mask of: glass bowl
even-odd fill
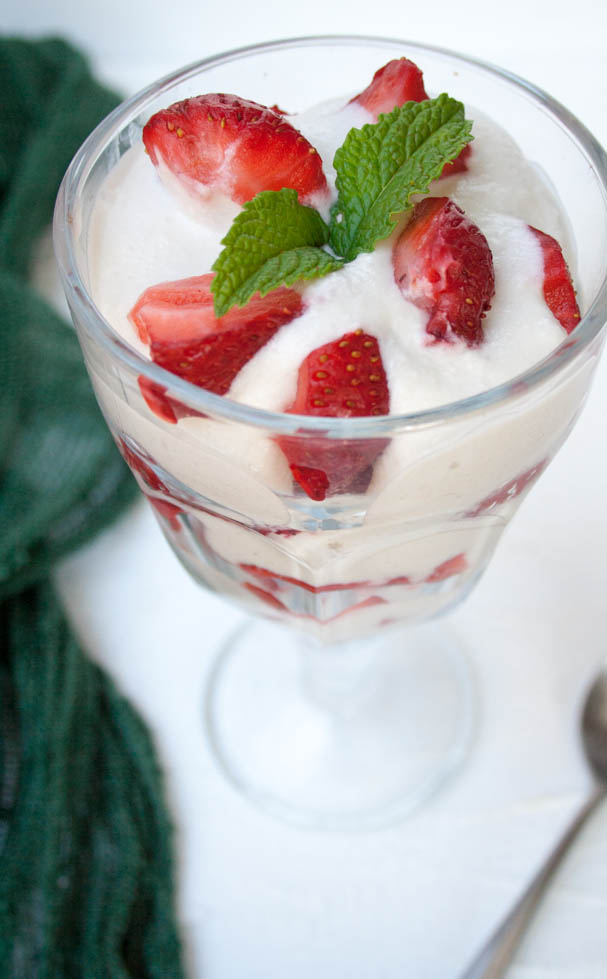
[[[118,108],[89,137],[68,169],[57,201],[54,236],[64,287],[97,398],[111,431],[178,558],[197,582],[246,608],[262,621],[235,636],[218,658],[204,703],[209,737],[225,773],[250,798],[286,819],[313,826],[361,828],[386,822],[413,810],[462,762],[474,728],[474,688],[465,659],[443,627],[427,623],[460,603],[483,573],[507,523],[571,430],[586,397],[605,335],[607,254],[606,157],[596,141],[568,111],[535,87],[495,67],[434,48],[380,38],[324,37],[279,41],[212,57],[159,81]],[[569,227],[582,321],[549,356],[512,380],[473,397],[418,413],[369,418],[327,419],[266,412],[210,393],[162,370],[124,342],[99,312],[90,289],[88,222],[105,179],[140,136],[147,118],[170,103],[205,91],[232,92],[269,106],[277,102],[295,112],[327,98],[364,89],[377,67],[403,54],[421,66],[430,95],[445,91],[501,123],[540,171],[559,200]],[[378,455],[368,483],[314,502],[295,487],[278,441],[287,437],[306,459],[344,451]],[[165,411],[150,410],[155,397]]]

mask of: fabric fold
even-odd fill
[[[0,107],[0,976],[12,979],[78,979],[101,976],[117,979],[180,979],[183,974],[173,903],[172,835],[161,776],[148,732],[108,677],[84,655],[64,615],[50,577],[56,561],[90,539],[123,511],[136,493],[135,483],[120,457],[95,402],[74,332],[27,283],[35,242],[50,223],[58,186],[73,154],[95,125],[118,104],[118,97],[93,81],[83,57],[61,39],[34,41],[0,37],[0,83],[4,95]]]

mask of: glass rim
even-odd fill
[[[378,437],[396,429],[416,428],[462,418],[523,393],[528,393],[576,359],[599,334],[607,319],[607,264],[599,290],[575,329],[551,353],[528,369],[505,382],[471,396],[434,407],[412,412],[369,417],[339,418],[299,415],[253,407],[211,392],[179,377],[146,359],[120,337],[100,312],[81,279],[75,255],[73,210],[79,193],[95,162],[111,141],[152,99],[208,68],[246,57],[296,47],[340,45],[344,47],[365,44],[406,49],[445,57],[487,73],[517,89],[545,110],[574,137],[577,148],[588,160],[601,186],[607,219],[607,155],[592,133],[564,106],[543,90],[515,74],[484,61],[440,47],[380,36],[350,35],[320,35],[289,38],[244,46],[207,57],[163,76],[123,102],[99,123],[76,153],[64,176],[56,203],[53,228],[55,252],[64,286],[70,297],[70,305],[86,330],[109,354],[202,414],[287,434],[298,432],[331,434],[343,438]]]

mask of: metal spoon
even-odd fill
[[[586,756],[596,778],[596,784],[591,794],[523,894],[503,921],[486,943],[460,979],[502,979],[552,877],[582,826],[601,801],[607,797],[607,672],[602,672],[593,683],[587,695],[581,718],[581,733]]]

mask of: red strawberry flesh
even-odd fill
[[[449,340],[454,336],[462,339],[472,348],[483,341],[482,319],[490,307],[495,287],[492,255],[488,243],[480,231],[448,197],[427,198],[416,205],[405,229],[398,239],[393,251],[394,276],[405,298],[430,314],[425,330],[438,340]]]
[[[161,161],[190,190],[195,187],[219,191],[229,196],[238,204],[243,204],[264,189],[276,191],[286,187],[295,189],[303,203],[318,194],[326,194],[328,190],[320,156],[307,139],[286,120],[283,113],[251,101],[227,94],[209,94],[186,99],[156,113],[143,128],[143,141],[153,163],[158,166]]]
[[[441,173],[441,177],[448,177],[458,173],[464,172],[468,170],[468,165],[472,152],[472,147],[470,143],[468,143],[463,148],[455,159],[444,165],[443,169]]]
[[[563,328],[568,334],[572,332],[580,321],[580,313],[570,274],[559,243],[552,237],[533,227],[529,226],[541,246],[542,251],[544,276],[543,283],[543,292],[546,303]]]
[[[389,62],[377,71],[368,87],[349,101],[363,107],[377,120],[379,115],[389,113],[397,106],[401,106],[410,101],[421,102],[429,98],[424,86],[423,74],[414,62],[404,57]],[[471,148],[468,144],[454,160],[446,164],[441,174],[444,177],[467,170]]]
[[[169,491],[160,478],[149,464],[128,445],[120,436],[117,440],[118,448],[131,469],[138,474],[145,485],[143,491],[150,503],[170,524],[173,530],[178,531],[182,528],[178,519],[182,511],[179,507],[168,500],[159,498],[152,494],[148,489],[168,495]]]
[[[287,606],[269,591],[249,582],[244,582],[243,587],[263,601],[271,607],[279,611],[288,612],[290,611]]]
[[[501,486],[482,500],[470,511],[465,515],[469,517],[476,517],[518,497],[540,476],[550,460],[546,458]]]
[[[397,106],[403,105],[409,101],[421,102],[429,98],[424,86],[422,71],[410,60],[404,57],[389,62],[377,71],[368,87],[350,101],[360,105],[373,115],[376,119],[381,114],[389,113]]]
[[[468,569],[468,564],[464,554],[461,553],[447,560],[435,568],[431,574],[424,580],[429,583],[438,582],[442,581],[454,575],[462,573]]]
[[[377,339],[359,329],[312,351],[303,361],[299,370],[296,397],[288,412],[318,417],[360,417],[384,415],[389,412],[389,390]],[[313,435],[298,435],[278,438],[278,443],[288,459],[293,477],[311,499],[320,501],[336,493],[365,491],[371,478],[373,463],[386,445],[386,439],[353,439],[340,442]]]
[[[152,360],[161,367],[198,386],[221,395],[227,392],[236,375],[282,325],[300,315],[303,309],[301,297],[296,291],[281,286],[263,298],[256,294],[243,308],[234,307],[221,318],[215,318],[211,288],[212,273],[202,276],[156,285],[144,291],[128,316],[142,340],[148,343]],[[143,378],[140,385],[150,408],[166,421],[176,421],[180,414],[178,406],[159,385]],[[185,408],[181,414],[192,414]]]

